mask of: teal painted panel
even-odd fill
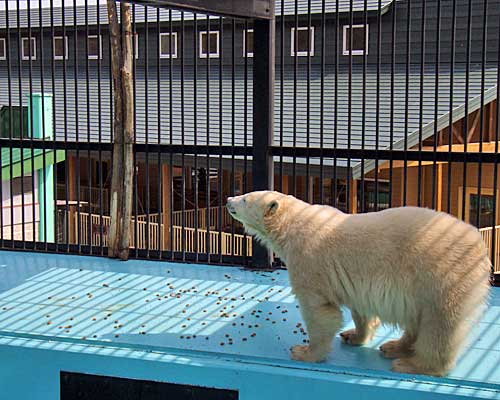
[[[336,337],[333,352],[325,363],[313,364],[291,361],[289,347],[307,340],[307,333],[300,332],[304,325],[290,288],[286,271],[260,273],[225,267],[138,261],[122,262],[103,258],[9,252],[0,252],[0,386],[17,399],[57,399],[57,382],[59,369],[82,372],[220,387],[240,390],[242,399],[297,399],[301,398],[328,399],[341,397],[379,399],[395,396],[399,399],[446,398],[500,398],[500,347],[496,339],[500,334],[497,316],[500,312],[500,291],[494,288],[490,308],[472,336],[471,343],[448,378],[401,375],[390,371],[390,362],[381,357],[377,348],[384,341],[397,337],[398,331],[383,328],[370,345],[358,348],[343,345]],[[345,327],[352,326],[350,314],[345,311]],[[21,375],[27,384],[21,386]]]
[[[55,220],[56,216],[55,211],[55,195],[54,172],[52,164],[47,164],[46,159],[42,159],[42,169],[38,171],[40,224],[39,222],[39,241],[55,242]],[[33,93],[28,96],[28,132],[33,138],[40,139],[44,138],[49,139],[53,138],[53,99],[52,94]]]

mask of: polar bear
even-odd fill
[[[397,372],[443,376],[452,368],[472,324],[485,304],[489,291],[489,276],[491,264],[485,246],[477,229],[447,214],[423,208],[403,207],[365,214],[346,214],[335,208],[323,205],[311,205],[289,195],[271,191],[258,191],[227,199],[227,208],[230,214],[244,225],[246,231],[279,256],[287,266],[293,291],[298,299],[310,339],[309,346],[296,345],[291,350],[293,359],[314,362],[323,361],[329,354],[333,337],[343,324],[341,306],[350,308],[356,328],[340,333],[345,343],[361,346],[372,339],[380,323],[397,326],[405,332],[399,340],[390,341],[379,347],[384,357],[393,359],[393,370]]]

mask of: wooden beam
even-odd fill
[[[496,134],[495,130],[496,112],[496,107],[497,101],[494,101],[489,104],[489,110],[488,131],[488,140],[493,141],[495,138],[495,134]]]
[[[458,133],[458,130],[455,125],[457,124],[453,124],[452,127],[452,131],[453,135],[457,140],[459,143],[463,144],[464,142],[463,138],[461,136],[459,131]]]
[[[475,112],[475,116],[474,118],[472,127],[469,130],[467,136],[467,144],[471,140],[474,134],[480,119],[480,114],[481,116],[480,110],[478,110]]]

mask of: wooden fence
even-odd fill
[[[206,253],[208,247],[211,254],[219,254],[219,245],[223,255],[243,255],[245,251],[248,256],[252,256],[252,242],[251,237],[212,230],[208,234],[206,229],[197,229],[189,227],[183,227],[173,225],[173,238],[172,249],[177,252],[193,252]],[[102,246],[107,246],[109,228],[111,220],[111,216],[102,216],[102,228],[100,215],[80,212],[80,235],[75,239],[83,245],[88,245],[90,241],[93,246],[100,246],[102,237]],[[144,216],[139,216],[137,222],[131,220],[131,247],[136,248],[135,240],[137,236],[137,246],[141,249],[148,248],[152,250],[158,250],[161,246],[162,241],[163,223],[161,226],[156,222],[147,223]],[[78,231],[78,213],[74,213],[74,230]],[[157,215],[150,215],[150,221],[157,219]],[[137,225],[137,235],[135,230]],[[244,244],[246,239],[246,247]]]
[[[499,273],[500,271],[500,225],[496,225],[494,229],[495,229],[495,241],[494,248],[495,254],[494,269],[495,273]],[[486,228],[479,229],[483,239],[487,247],[490,258],[491,260],[491,253],[493,237],[493,230],[490,226]]]

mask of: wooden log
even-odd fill
[[[108,244],[108,257],[114,257],[118,256],[118,247],[121,217],[120,215],[121,203],[120,199],[122,186],[120,173],[123,169],[122,160],[122,103],[122,90],[120,69],[122,64],[121,57],[121,34],[118,20],[116,4],[115,0],[107,0],[108,15],[109,23],[111,46],[111,56],[112,72],[114,95],[114,138],[112,168],[112,176],[110,202],[111,221]]]
[[[131,12],[130,4],[126,2],[121,2],[122,33],[121,37],[122,41],[122,62],[121,75],[122,103],[123,111],[122,116],[123,136],[122,140],[123,146],[122,158],[123,174],[123,186],[121,207],[122,205],[118,250],[118,257],[123,260],[128,260],[130,244],[130,222],[132,217],[134,173],[135,168],[133,148],[134,140],[134,113],[135,107],[134,103],[133,80],[133,53],[132,40],[133,36]]]

